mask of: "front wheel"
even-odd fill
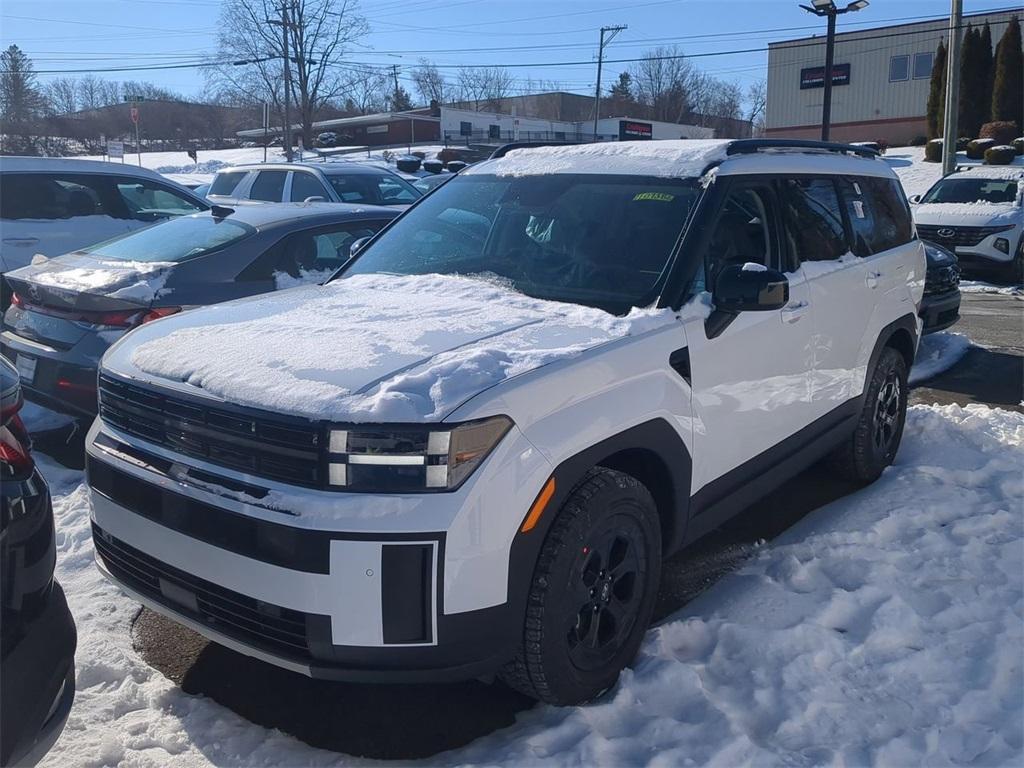
[[[648,626],[656,597],[661,565],[661,537],[656,507],[649,491],[631,475],[600,467],[592,469],[566,500],[545,539],[530,586],[522,644],[515,658],[505,666],[500,677],[510,686],[530,696],[555,705],[579,704],[591,700],[615,684],[621,670],[633,660]]]
[[[884,347],[869,382],[859,419],[854,433],[831,457],[833,466],[839,475],[856,482],[870,483],[879,477],[885,468],[892,464],[901,440],[906,418],[908,387],[908,376],[906,363],[902,355],[891,347]]]

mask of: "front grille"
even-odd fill
[[[948,265],[950,266],[927,270],[924,291],[924,295],[936,295],[945,293],[953,290],[959,287],[961,269],[956,265]]]
[[[211,406],[138,386],[101,375],[99,383],[100,415],[103,421],[118,429],[180,453],[200,458],[218,465],[240,470],[253,475],[309,487],[318,487],[322,484],[319,457],[320,427],[310,422],[299,420],[289,421]]]
[[[918,224],[917,229],[918,233],[921,238],[932,241],[949,248],[960,247],[973,247],[992,235],[1012,229],[1012,226],[996,226],[982,227],[934,225],[924,225]]]
[[[104,564],[114,577],[142,595],[163,604],[220,632],[250,645],[293,658],[311,659],[307,636],[307,619],[313,615],[269,604],[215,585],[157,560],[117,539],[93,524],[93,538],[96,549]],[[161,582],[194,595],[196,601],[194,610],[166,597]]]

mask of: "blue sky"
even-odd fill
[[[595,59],[598,30],[602,25],[628,24],[629,28],[606,50],[606,58],[634,58],[656,45],[678,44],[686,53],[704,54],[763,47],[770,41],[824,32],[824,22],[799,9],[799,0],[524,0],[515,3],[492,0],[362,0],[361,9],[373,30],[350,55],[351,60],[382,65],[397,64],[407,73],[422,56],[444,65],[539,64],[512,70],[521,87],[528,78],[558,81],[567,90],[592,93],[596,67],[593,63],[554,67],[543,67],[544,62],[590,62]],[[5,46],[14,41],[33,58],[37,70],[76,70],[191,62],[214,50],[220,0],[3,0],[0,12],[0,39]],[[870,27],[899,20],[939,16],[949,11],[949,0],[874,0],[866,10],[840,17],[839,30]],[[702,56],[696,63],[713,74],[746,85],[765,76],[766,53]],[[193,98],[203,94],[203,79],[197,70],[176,69],[138,72],[97,72],[106,78],[148,80]],[[965,13],[1018,7],[1014,0],[964,0]],[[611,63],[604,71],[606,84],[628,65]],[[40,75],[42,81],[59,75]]]

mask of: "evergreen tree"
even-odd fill
[[[410,110],[413,106],[410,94],[400,84],[397,89],[392,95],[391,108],[394,112]]]
[[[931,76],[926,114],[928,139],[933,139],[942,136],[944,127],[946,88],[947,51],[944,41],[940,41],[934,58]]]
[[[3,143],[3,152],[35,154],[33,134],[35,122],[44,110],[45,101],[38,85],[31,61],[16,45],[12,44],[0,54],[0,139]]]
[[[1016,122],[1019,130],[1024,133],[1024,52],[1022,52],[1022,39],[1019,19],[1015,15],[1011,20],[999,43],[994,66],[994,80],[991,105],[991,120],[1004,120]]]
[[[994,66],[992,37],[990,25],[987,20],[980,33],[978,54],[979,62],[979,85],[981,89],[977,97],[978,101],[977,107],[981,124],[989,122],[991,118],[991,106],[993,87]]]
[[[983,91],[984,64],[981,33],[969,24],[964,35],[961,52],[959,101],[958,106],[958,132],[960,136],[976,138],[987,111],[980,108],[981,101],[980,97]]]
[[[603,116],[619,117],[631,115],[636,111],[632,108],[635,104],[632,80],[629,72],[621,72],[616,82],[611,86],[607,100],[602,108]]]

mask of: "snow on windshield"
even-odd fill
[[[441,419],[469,397],[508,378],[613,339],[650,330],[675,319],[672,310],[638,309],[621,318],[597,309],[530,298],[486,281],[441,275],[407,276],[369,274],[310,288],[301,288],[223,307],[191,312],[172,329],[166,324],[157,336],[144,327],[140,345],[130,353],[130,364],[147,374],[187,383],[235,403],[337,421],[429,421]]]

